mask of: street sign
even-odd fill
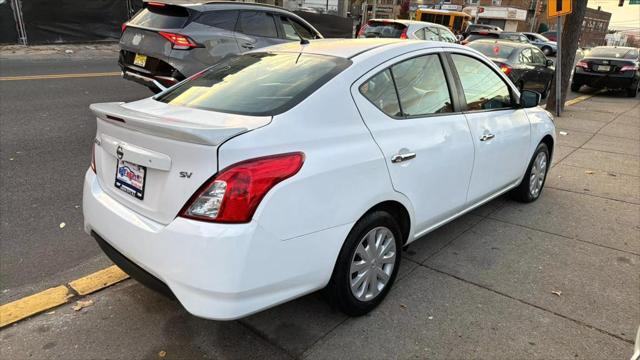
[[[554,17],[566,15],[572,12],[572,0],[549,0],[547,8],[549,17]]]

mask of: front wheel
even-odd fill
[[[552,53],[552,49],[549,47],[546,46],[541,49],[544,55],[547,56],[551,55]]]
[[[328,300],[341,311],[351,316],[361,316],[371,311],[384,299],[391,287],[396,277],[400,264],[400,253],[402,241],[400,229],[397,223],[391,215],[384,211],[376,211],[366,215],[358,221],[349,234],[340,252],[330,281],[325,290]]]
[[[520,185],[511,192],[511,197],[518,201],[527,203],[532,202],[538,199],[544,186],[548,169],[550,165],[550,159],[548,146],[544,143],[540,143],[537,148],[530,162],[526,173]]]

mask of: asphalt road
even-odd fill
[[[4,303],[49,287],[57,285],[102,268],[109,263],[92,239],[83,232],[81,205],[82,180],[90,160],[90,146],[95,133],[95,121],[88,108],[91,103],[115,101],[130,101],[150,96],[150,92],[145,88],[116,76],[98,77],[0,81],[0,163],[1,173],[0,211],[2,215],[0,226],[0,268],[1,278],[0,303]],[[118,71],[115,51],[113,57],[87,58],[62,58],[28,60],[0,60],[0,77],[60,74],[86,74]],[[568,100],[581,94],[570,93]]]
[[[83,232],[81,205],[83,176],[90,162],[91,142],[95,134],[95,121],[88,108],[92,102],[130,101],[151,95],[147,89],[115,76],[103,77],[0,81],[0,180],[2,190],[0,194],[0,242],[1,304],[14,299],[102,268],[108,262],[92,239]],[[120,70],[113,57],[87,60],[60,59],[46,60],[0,60],[0,77],[30,75],[111,72]]]

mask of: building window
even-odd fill
[[[492,5],[495,6],[501,6],[501,4],[502,0],[492,0]]]

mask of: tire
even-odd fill
[[[388,213],[384,211],[375,211],[366,215],[357,222],[347,237],[338,256],[330,281],[324,291],[328,301],[335,307],[349,316],[361,316],[373,310],[385,297],[394,283],[400,264],[402,241],[400,228],[394,218]],[[376,256],[370,257],[368,251],[370,244],[367,238],[372,232],[376,238],[382,234],[381,246],[371,248]],[[369,286],[372,279],[368,274],[374,274],[377,286],[373,287]],[[380,275],[381,271],[387,274],[386,282],[380,287],[384,279]],[[351,265],[364,267],[356,270]],[[379,253],[376,249],[386,249]],[[352,282],[355,287],[352,291]],[[389,258],[393,254],[393,259]]]
[[[548,97],[551,87],[552,80],[550,80],[547,84],[541,96],[542,99],[546,99]]]
[[[510,195],[514,200],[526,203],[532,202],[538,199],[543,190],[550,163],[550,159],[548,146],[544,143],[540,143],[538,146],[531,159],[529,165],[520,185],[512,191]],[[542,161],[539,159],[544,158],[544,165],[542,166]],[[540,172],[539,168],[543,168],[542,172]]]
[[[522,81],[520,81],[517,86],[518,89],[521,94],[525,88],[524,87],[524,82]]]
[[[579,91],[582,86],[582,84],[577,84],[579,83],[572,82],[570,88],[572,92],[579,92]]]
[[[638,83],[635,87],[629,88],[626,91],[627,98],[628,97],[633,98],[637,96],[640,86],[640,79]]]
[[[546,56],[548,56],[552,54],[552,49],[550,47],[546,46],[545,46],[541,49],[543,53]]]

